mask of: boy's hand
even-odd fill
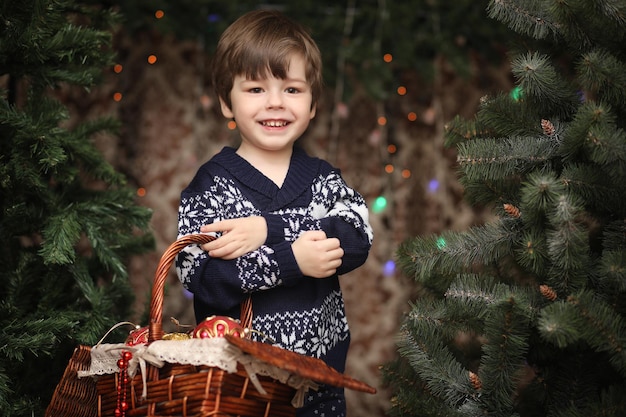
[[[340,245],[340,241],[336,238],[327,238],[325,232],[321,231],[308,231],[301,234],[292,244],[292,249],[296,260],[301,271],[304,275],[316,278],[325,278],[333,275],[341,264],[344,252]]]
[[[225,220],[202,226],[200,230],[202,233],[221,232],[221,236],[214,240],[201,246],[211,257],[229,260],[234,259],[259,248],[267,240],[267,225],[265,219],[261,216],[252,216],[249,217]]]

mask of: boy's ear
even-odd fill
[[[313,105],[311,108],[310,115],[310,119],[313,119],[315,117],[316,113],[316,105]]]
[[[230,108],[222,98],[221,97],[219,98],[222,114],[227,118],[234,118],[234,115],[231,109]]]

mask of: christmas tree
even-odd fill
[[[152,247],[151,235],[147,231],[151,212],[136,205],[134,192],[126,185],[124,177],[105,160],[92,141],[95,135],[113,132],[118,122],[107,117],[79,124],[73,123],[70,112],[58,97],[85,94],[100,81],[104,69],[112,64],[111,29],[115,15],[101,7],[93,7],[84,2],[57,0],[29,0],[25,1],[3,1],[0,5],[0,203],[2,210],[0,221],[0,391],[0,416],[23,416],[42,415],[74,346],[79,343],[94,344],[114,324],[127,316],[132,297],[124,262],[127,257]]]
[[[626,416],[626,199],[626,25],[626,3],[616,0],[573,1],[539,0],[492,0],[487,9],[489,17],[505,23],[521,36],[517,45],[511,47],[511,69],[517,85],[513,92],[485,98],[473,120],[454,119],[447,125],[447,145],[457,147],[459,174],[469,203],[492,210],[490,220],[464,231],[409,239],[396,251],[399,262],[424,290],[405,318],[399,337],[399,360],[386,366],[383,374],[394,392],[392,416]]]

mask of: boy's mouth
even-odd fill
[[[261,123],[263,126],[270,127],[283,127],[290,123],[289,122],[284,120],[267,120],[265,121],[261,121]]]

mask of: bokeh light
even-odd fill
[[[520,86],[516,86],[510,93],[511,98],[516,101],[518,101],[521,99],[522,95],[522,90]]]
[[[375,213],[379,213],[383,211],[386,208],[387,204],[387,200],[384,196],[380,196],[375,199],[375,200],[372,206],[372,211]]]
[[[436,179],[431,179],[428,184],[428,191],[432,193],[437,191],[439,188],[440,184],[438,180]]]
[[[385,277],[389,277],[394,275],[395,273],[396,265],[394,261],[393,260],[389,260],[384,264],[383,269],[383,274]]]

